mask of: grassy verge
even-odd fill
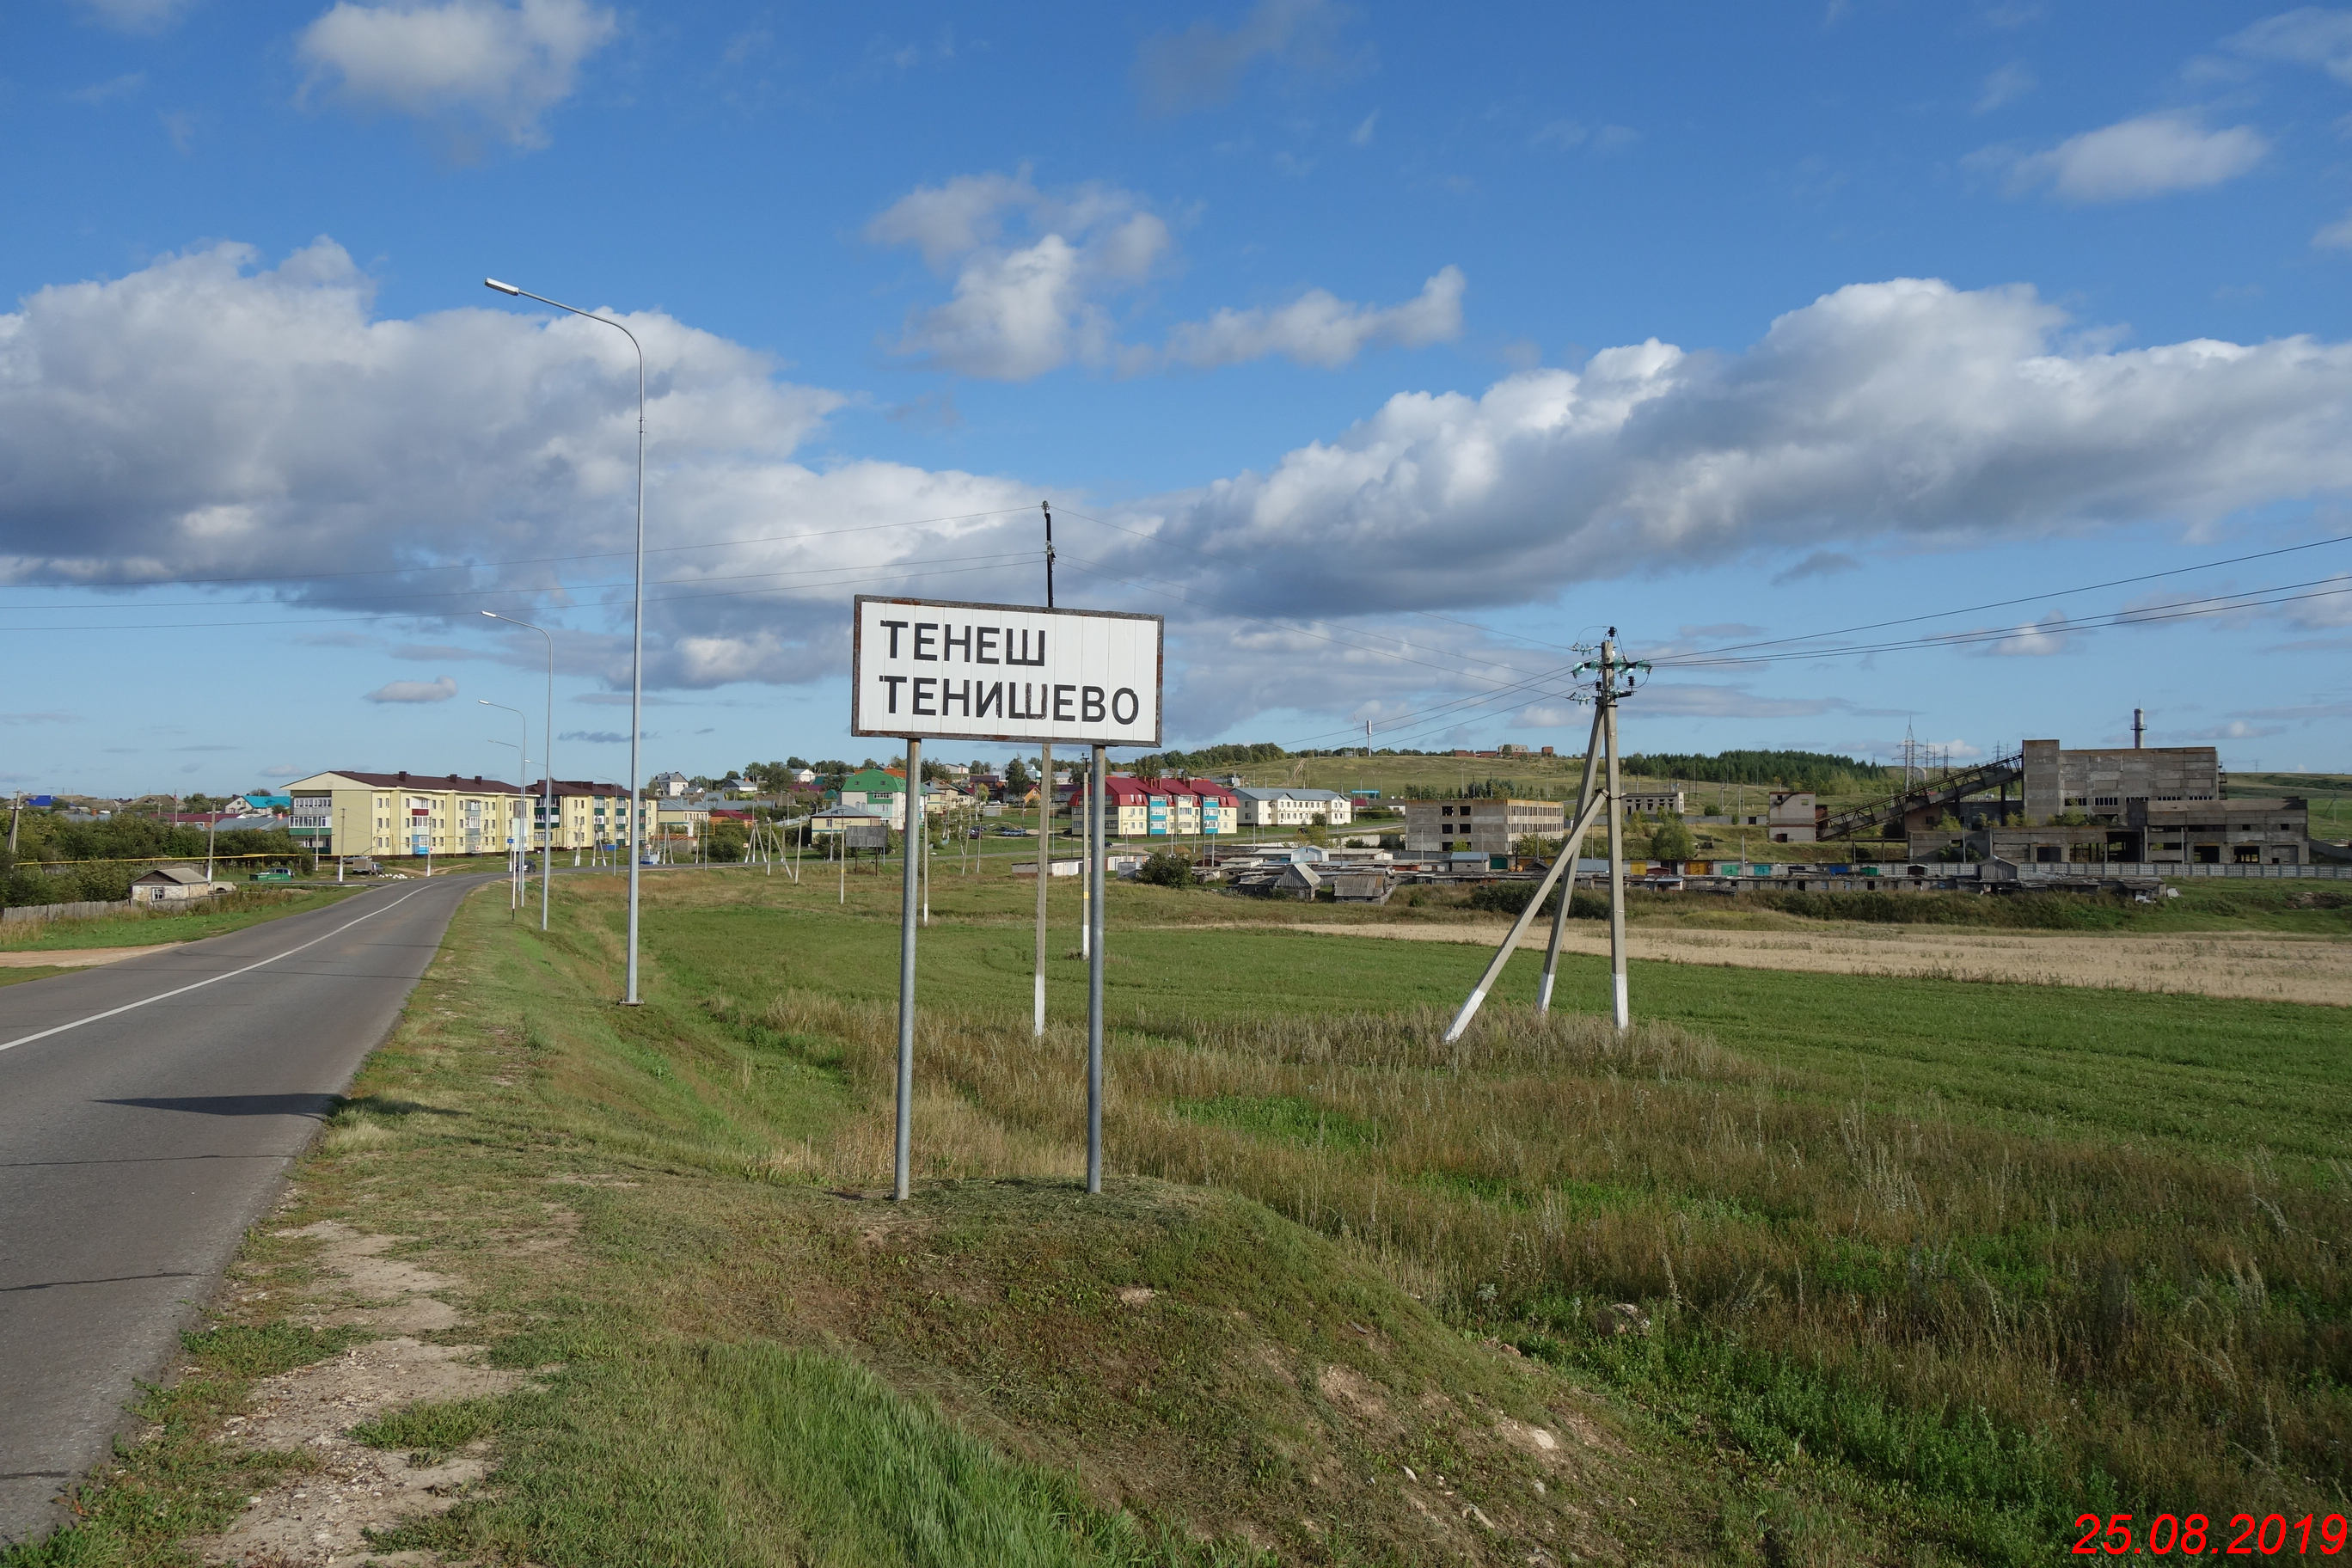
[[[237,1412],[258,1379],[332,1356],[353,1341],[352,1333],[281,1321],[261,1327],[226,1325],[183,1336],[185,1371],[170,1388],[146,1390],[133,1410],[146,1426],[146,1436],[74,1497],[74,1526],[44,1541],[0,1552],[6,1568],[77,1568],[98,1563],[164,1564],[184,1561],[173,1547],[182,1537],[220,1528],[235,1516],[247,1495],[279,1478],[314,1468],[316,1461],[300,1453],[255,1452],[218,1440],[225,1421]]]
[[[126,910],[119,913],[83,919],[12,922],[0,929],[0,951],[17,952],[70,950],[183,942],[213,936],[334,903],[363,889],[354,887],[331,889],[241,889],[206,901],[203,908],[185,910]]]
[[[405,1017],[298,1173],[293,1201],[249,1246],[220,1326],[263,1334],[326,1316],[299,1230],[323,1217],[406,1238],[398,1254],[467,1280],[470,1323],[448,1332],[535,1376],[526,1390],[474,1404],[396,1413],[362,1431],[369,1441],[431,1454],[488,1435],[498,1447],[496,1478],[444,1517],[419,1521],[377,1544],[465,1561],[1015,1563],[1524,1561],[1536,1550],[1623,1563],[1692,1560],[1724,1507],[1756,1513],[1737,1488],[1699,1487],[1561,1373],[1463,1334],[1401,1289],[1367,1249],[1296,1224],[1238,1194],[1121,1174],[1095,1200],[1067,1177],[1076,1155],[1058,1129],[977,1177],[930,1153],[915,1204],[876,1203],[864,1179],[888,1091],[865,1062],[865,1026],[781,1036],[714,1007],[700,980],[650,957],[645,1008],[610,1007],[615,889],[570,889],[548,939],[486,897],[470,900]],[[178,1534],[219,1519],[209,1478],[242,1459],[215,1402],[188,1418],[186,1443],[143,1442],[80,1500],[90,1525],[8,1563],[163,1562]],[[656,907],[694,903],[719,879],[648,881]]]

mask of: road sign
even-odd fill
[[[1161,742],[1160,711],[1163,620],[1161,616],[857,595],[855,601],[852,733],[866,736],[1158,747]]]

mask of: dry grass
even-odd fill
[[[1114,1169],[1229,1188],[1343,1240],[1462,1320],[1519,1333],[1528,1346],[1618,1377],[1756,1448],[1837,1453],[1865,1474],[1982,1514],[1982,1551],[2070,1508],[2116,1498],[2169,1509],[2304,1510],[2337,1498],[2352,1438],[2352,1289],[2340,1251],[2352,1228],[2352,1164],[2299,1177],[2255,1149],[2222,1158],[2018,1135],[1937,1113],[1885,1118],[1672,1026],[1642,1026],[1622,1039],[1594,1019],[1495,1008],[1459,1047],[1443,1047],[1434,1014],[1166,1020],[1118,1037],[1106,1121]],[[1062,1029],[1037,1042],[1017,1017],[932,1014],[920,1029],[919,1168],[928,1174],[1076,1174],[1083,1133],[1082,1039]],[[749,1037],[837,1041],[865,1110],[835,1142],[775,1152],[775,1170],[866,1184],[887,1179],[893,1009],[791,991],[706,1003]],[[1619,1339],[1608,1306],[1635,1301],[1661,1325],[1650,1338]]]
[[[2172,937],[2078,935],[2044,931],[1974,931],[1946,927],[1807,922],[1812,929],[1795,931],[1631,927],[1628,952],[1637,959],[1795,971],[2090,987],[2352,1006],[2352,944],[2338,940],[2222,932]],[[1507,924],[1390,924],[1313,923],[1299,928],[1324,933],[1495,945],[1507,933]],[[1606,955],[1606,932],[1572,922],[1563,940],[1564,952]],[[1520,945],[1539,950],[1549,940],[1549,921],[1538,920]]]

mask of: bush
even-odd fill
[[[1663,861],[1680,862],[1689,860],[1695,852],[1694,839],[1689,828],[1679,819],[1671,817],[1663,821],[1649,837],[1649,851],[1651,858]]]
[[[1136,881],[1174,889],[1192,886],[1197,879],[1190,858],[1178,851],[1161,850],[1151,854],[1136,874]]]
[[[1516,916],[1526,910],[1538,884],[1532,882],[1500,882],[1482,885],[1471,893],[1466,905],[1472,909]],[[1606,894],[1592,890],[1577,890],[1572,894],[1569,909],[1570,918],[1604,920],[1609,916]],[[1543,906],[1543,913],[1556,910],[1559,889],[1556,887]]]

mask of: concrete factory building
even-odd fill
[[[2300,865],[2310,859],[2308,802],[2301,797],[2229,797],[2216,749],[2209,746],[2067,750],[2053,739],[2023,742],[2017,769],[2021,809],[2008,811],[2006,802],[1964,801],[1956,812],[1969,829],[1960,841],[1971,858],[2024,863],[2122,862],[2153,865]],[[1914,831],[1915,858],[1927,842],[1944,846],[1950,836]]]
[[[1561,802],[1505,798],[1473,798],[1444,802],[1407,802],[1404,851],[1421,855],[1462,852],[1510,854],[1520,838],[1532,835],[1557,837],[1566,832],[1566,808]]]

